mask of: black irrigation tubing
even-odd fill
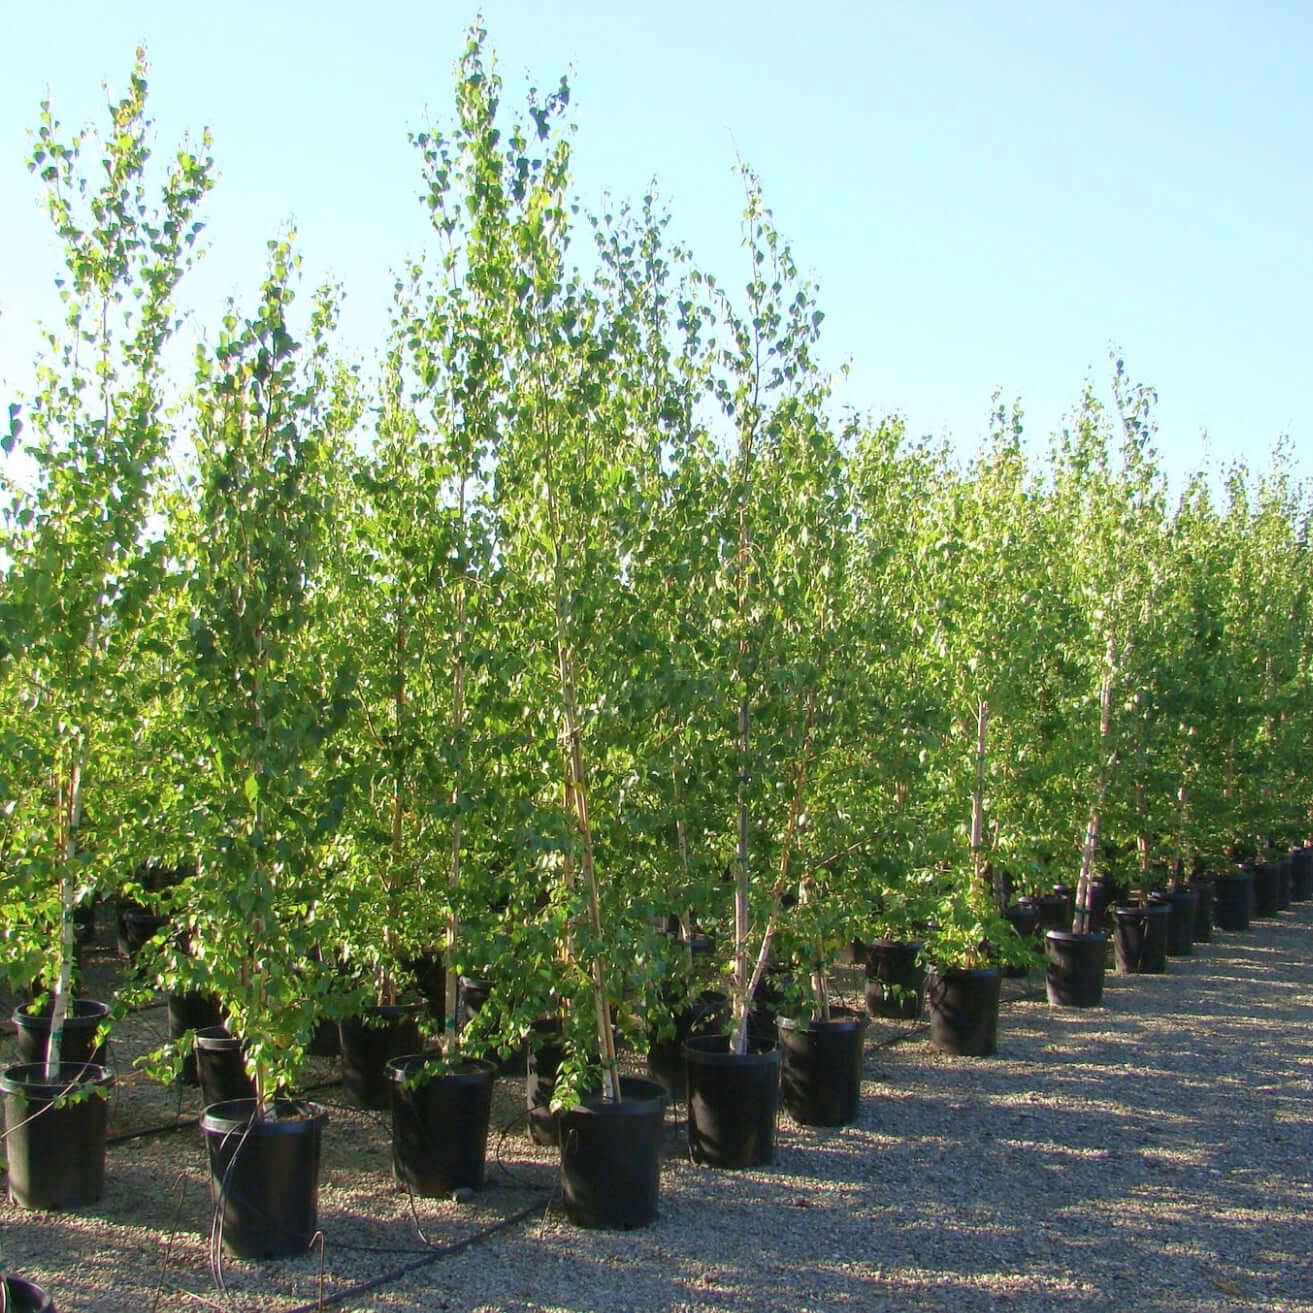
[[[341,1304],[346,1300],[392,1284],[410,1273],[423,1268],[442,1258],[463,1250],[519,1223],[537,1212],[545,1210],[550,1202],[549,1198],[536,1201],[513,1214],[487,1226],[459,1240],[435,1248],[421,1257],[377,1276],[326,1296],[297,1306],[286,1313],[317,1313],[321,1309]]]

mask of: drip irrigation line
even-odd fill
[[[516,1225],[538,1211],[545,1210],[550,1200],[540,1200],[461,1239],[433,1249],[422,1256],[387,1272],[334,1293],[294,1307],[286,1313],[317,1313],[321,1309],[339,1305],[349,1299],[394,1283],[403,1277],[427,1266],[441,1258],[468,1248],[497,1233]]]

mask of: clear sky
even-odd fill
[[[853,363],[840,400],[861,410],[901,412],[913,433],[946,436],[969,449],[984,430],[992,390],[1022,401],[1029,435],[1042,445],[1091,377],[1106,396],[1108,344],[1119,344],[1132,376],[1159,388],[1160,450],[1172,474],[1243,455],[1261,466],[1280,435],[1289,434],[1300,472],[1313,470],[1313,241],[1313,6],[1303,2],[1068,2],[677,0],[639,6],[619,0],[485,0],[482,8],[511,103],[520,104],[527,78],[549,88],[568,70],[574,91],[576,178],[582,201],[641,196],[653,176],[674,215],[671,228],[721,280],[743,281],[735,153],[753,166],[800,266],[819,283],[826,360]],[[147,44],[158,153],[208,124],[221,176],[207,207],[211,252],[182,297],[209,321],[228,292],[250,305],[263,267],[264,243],[285,222],[296,223],[308,278],[346,284],[345,340],[367,358],[382,337],[394,270],[426,241],[417,162],[406,132],[450,120],[452,69],[476,7],[447,0],[301,1],[0,2],[0,401],[29,385],[37,317],[52,318],[57,254],[24,161],[40,100],[49,93],[66,126],[103,118],[102,80],[123,89],[138,42]]]

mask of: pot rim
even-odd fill
[[[306,1099],[274,1099],[274,1107],[281,1112],[290,1111],[296,1115],[255,1121],[256,1101],[253,1097],[223,1101],[206,1106],[198,1122],[203,1132],[226,1134],[241,1130],[265,1136],[283,1134],[303,1134],[311,1127],[322,1127],[328,1121],[328,1113],[322,1106]]]

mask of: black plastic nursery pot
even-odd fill
[[[106,1068],[93,1064],[62,1062],[50,1080],[42,1063],[12,1066],[0,1073],[0,1093],[4,1100],[9,1199],[18,1205],[33,1209],[82,1206],[96,1203],[103,1195],[108,1094],[112,1079]],[[76,1089],[77,1097],[60,1101],[65,1094]]]
[[[562,1027],[558,1018],[543,1018],[531,1023],[526,1069],[526,1098],[529,1139],[542,1146],[559,1145],[559,1121],[551,1106],[557,1074],[565,1053],[561,1040]]]
[[[76,999],[71,1002],[65,1019],[60,1060],[75,1063],[90,1063],[101,1066],[106,1065],[106,1044],[94,1044],[97,1030],[109,1011],[107,1004],[91,999]],[[44,1063],[51,1028],[50,1021],[52,1004],[48,999],[42,1009],[34,1012],[31,1004],[20,1005],[11,1016],[17,1032],[17,1045],[20,1062],[27,1064]]]
[[[780,1080],[783,1105],[797,1123],[816,1126],[842,1126],[855,1121],[859,1111],[865,1035],[870,1020],[845,1009],[834,1009],[831,1019],[802,1021],[783,1018],[778,1021],[779,1044],[782,1055]]]
[[[1040,925],[1040,911],[1031,899],[1008,906],[1004,910],[1004,916],[1017,934],[1025,940],[1029,940],[1038,932]],[[1001,967],[1004,978],[1023,978],[1028,975],[1028,968],[1024,965],[1009,965]]]
[[[1101,1006],[1106,966],[1106,952],[1107,936],[1101,932],[1081,934],[1060,930],[1051,930],[1046,933],[1045,944],[1047,959],[1046,983],[1048,1002],[1054,1006],[1089,1008]]]
[[[463,1030],[473,1017],[481,1012],[492,992],[495,983],[492,979],[460,976],[458,980],[456,1011],[457,1030]],[[515,1076],[523,1069],[527,1054],[527,1047],[523,1046],[513,1051],[499,1050],[495,1064],[498,1075]]]
[[[1165,949],[1168,956],[1181,956],[1193,954],[1194,929],[1198,903],[1198,892],[1191,887],[1151,891],[1148,897],[1149,903],[1166,905],[1169,910]]]
[[[144,946],[169,924],[169,919],[162,915],[148,911],[137,906],[120,905],[117,917],[117,950],[130,961],[134,961]]]
[[[199,1083],[203,1100],[206,1105],[253,1098],[255,1091],[254,1084],[245,1066],[241,1039],[233,1036],[220,1024],[196,1029],[194,1049]]]
[[[1028,901],[1038,910],[1040,929],[1045,932],[1049,929],[1068,929],[1072,923],[1071,901],[1067,894],[1055,891],[1049,894],[1040,895]]]
[[[187,1033],[222,1026],[222,1011],[217,997],[206,992],[197,991],[183,994],[169,993],[167,1000],[170,1039],[175,1042],[184,1038]],[[197,1058],[194,1047],[182,1064],[177,1080],[182,1084],[195,1086],[199,1083]],[[206,1102],[216,1102],[217,1098]]]
[[[402,967],[413,976],[418,993],[423,1000],[430,1016],[441,1024],[444,1020],[446,997],[446,979],[445,964],[440,950],[425,950],[412,957],[402,960]]]
[[[1211,941],[1213,924],[1215,893],[1215,885],[1212,879],[1201,878],[1190,881],[1190,887],[1197,895],[1193,936],[1194,943],[1206,943]]]
[[[1216,928],[1229,932],[1243,932],[1249,929],[1254,910],[1254,884],[1252,872],[1243,870],[1236,872],[1223,873],[1214,876],[1215,892],[1214,896],[1213,921]]]
[[[1276,863],[1278,874],[1278,911],[1284,911],[1289,910],[1292,902],[1292,879],[1293,875],[1291,857],[1288,855],[1279,859]]]
[[[599,1094],[586,1094],[580,1102],[560,1115],[561,1182],[565,1215],[577,1225],[588,1228],[627,1230],[650,1225],[657,1216],[666,1091],[659,1083],[641,1078],[620,1078],[621,1101],[607,1101]]]
[[[1300,847],[1291,850],[1291,902],[1308,901],[1313,895],[1313,847]]]
[[[1170,908],[1164,903],[1145,906],[1117,906],[1113,908],[1114,922],[1114,949],[1118,974],[1156,974],[1165,972],[1167,964],[1167,936]]]
[[[918,960],[923,945],[922,941],[903,941],[877,938],[868,945],[865,996],[867,1009],[871,1016],[888,1019],[915,1020],[920,1016],[926,981],[926,969]]]
[[[1276,916],[1280,909],[1280,878],[1277,864],[1270,862],[1258,862],[1251,867],[1253,882],[1253,898],[1252,915],[1257,918],[1271,918]]]
[[[24,1278],[10,1275],[3,1278],[4,1301],[2,1306],[5,1313],[57,1313],[53,1300],[40,1285]]]
[[[363,1015],[344,1019],[340,1022],[339,1031],[342,1061],[342,1086],[344,1101],[354,1107],[385,1111],[390,1105],[391,1084],[385,1073],[385,1066],[391,1059],[418,1052],[421,1047],[418,1019],[421,1005],[383,1005],[369,1008]]]
[[[393,1171],[395,1179],[420,1197],[437,1198],[462,1188],[477,1189],[483,1186],[488,1130],[496,1068],[490,1063],[469,1058],[438,1074],[423,1077],[423,1068],[433,1060],[420,1053],[393,1058],[384,1066],[391,1093]]]
[[[1001,979],[999,967],[961,968],[932,966],[927,972],[926,999],[929,1013],[931,1042],[939,1051],[959,1056],[989,1056],[996,1052]]]
[[[224,1252],[241,1259],[275,1259],[306,1251],[316,1231],[322,1132],[328,1116],[318,1105],[297,1100],[277,1100],[272,1106],[272,1116],[258,1120],[253,1098],[221,1102],[206,1108],[199,1122],[207,1145],[212,1200]]]
[[[688,1000],[673,1018],[675,1029],[674,1036],[653,1038],[649,1044],[647,1063],[649,1075],[667,1088],[672,1101],[681,1103],[686,1097],[687,1087],[684,1045],[693,1036],[720,1031],[728,1016],[728,996],[722,991],[706,990]]]
[[[731,1053],[728,1035],[704,1035],[690,1038],[685,1047],[688,1081],[688,1108],[687,1131],[690,1156],[696,1162],[708,1166],[734,1169],[769,1165],[774,1161],[781,1085],[782,1051],[767,1040],[750,1043],[746,1054]]]

